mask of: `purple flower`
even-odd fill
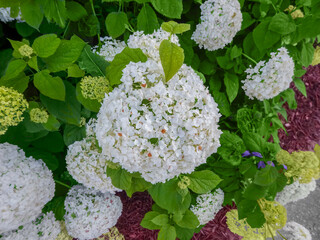
[[[266,166],[264,162],[265,161],[259,161],[258,166],[257,164],[258,168],[258,169],[263,168],[267,167]]]
[[[260,154],[262,153],[256,152],[252,152],[252,154],[250,155],[255,156],[261,158],[262,158],[264,157]]]
[[[244,157],[251,156],[251,155],[250,151],[247,150],[240,156]]]
[[[283,168],[286,170],[287,170],[287,166],[283,164]]]
[[[274,163],[272,161],[268,161],[267,164],[273,166],[271,167],[275,167]]]

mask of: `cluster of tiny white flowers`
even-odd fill
[[[210,193],[199,195],[196,200],[197,201],[196,205],[192,205],[190,209],[197,217],[200,223],[200,225],[204,225],[213,219],[218,212],[222,207],[222,204],[224,200],[224,193],[221,189],[217,189],[214,193]]]
[[[113,39],[111,37],[105,36],[107,37],[101,37],[100,40],[103,43],[99,51],[98,48],[100,47],[96,46],[95,46],[92,48],[93,52],[105,58],[106,61],[111,62],[117,54],[121,53],[123,49],[127,46],[125,42]]]
[[[160,57],[159,52],[160,45],[163,40],[168,40],[170,35],[171,34],[161,29],[157,29],[159,30],[154,31],[154,33],[145,35],[142,31],[135,32],[131,35],[130,36],[127,43],[130,48],[140,48],[142,51],[147,57],[152,59],[156,61],[160,61]],[[170,37],[170,41],[180,46],[178,37],[174,34]]]
[[[200,6],[201,10],[201,21],[196,27],[196,29],[191,38],[202,48],[212,51],[223,48],[228,44],[232,42],[233,39],[237,33],[241,28],[242,18],[242,14],[240,10],[240,4],[238,0],[208,0]]]
[[[16,146],[6,143],[0,145],[0,223],[0,234],[4,232],[16,229],[20,226],[30,222],[36,218],[41,212],[44,205],[54,197],[55,185],[52,175],[52,173],[47,167],[42,160],[36,160],[31,157],[26,157],[24,152]]]
[[[106,172],[107,164],[107,157],[104,156],[99,149],[98,144],[94,136],[93,131],[95,127],[96,122],[91,119],[87,125],[87,136],[83,140],[74,142],[73,144],[69,145],[68,150],[66,157],[67,168],[69,172],[75,180],[89,188],[93,187],[94,188],[104,193],[109,192],[122,191],[112,185],[111,178],[107,176]]]
[[[309,183],[299,183],[299,181],[295,181],[295,182],[291,184],[286,186],[282,191],[278,193],[276,197],[276,201],[283,205],[285,205],[291,202],[295,202],[302,199],[306,198],[310,193],[316,189],[316,182],[314,179]]]
[[[83,240],[96,238],[107,232],[109,228],[113,227],[116,223],[122,212],[122,203],[119,197],[110,193],[104,193],[91,189],[86,188],[80,185],[77,185],[72,187],[69,191],[65,201],[65,207],[66,213],[64,217],[67,230],[70,236]]]
[[[4,234],[2,238],[0,237],[1,240],[55,240],[61,231],[60,223],[55,218],[53,212],[49,212],[45,214],[42,214],[35,220],[31,222],[20,227],[19,229],[8,232]]]
[[[253,69],[251,66],[246,70],[247,76],[246,80],[241,81],[245,84],[241,87],[244,89],[246,95],[251,99],[257,98],[258,100],[262,101],[266,99],[270,99],[276,96],[284,90],[288,89],[293,77],[294,73],[294,63],[292,59],[289,55],[287,49],[282,47],[277,50],[277,52],[271,52],[271,57],[267,63],[264,61],[260,61]]]
[[[285,227],[282,230],[285,232],[281,235],[284,235],[287,240],[312,240],[312,237],[308,229],[305,228],[305,227],[298,223],[292,221],[292,222],[287,223]]]
[[[182,173],[190,173],[199,165],[206,162],[207,157],[214,153],[220,145],[219,140],[221,132],[218,128],[219,114],[217,105],[200,78],[192,69],[184,64],[174,77],[165,84],[164,75],[161,63],[149,59],[146,63],[129,63],[123,71],[122,84],[106,96],[100,110],[96,127],[96,135],[103,152],[113,162],[117,163],[130,172],[140,172],[144,179],[152,183],[164,182]]]
[[[15,20],[19,20],[17,21],[19,22],[23,21],[21,19],[21,14],[20,12],[17,18],[13,18],[10,16],[11,8],[9,7],[6,8],[0,8],[0,21],[5,23],[10,22]]]

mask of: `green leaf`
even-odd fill
[[[230,54],[231,60],[232,60],[240,56],[241,56],[242,53],[242,49],[237,47],[238,46],[234,45],[231,50]]]
[[[4,81],[15,78],[23,72],[27,64],[26,62],[20,59],[17,59],[10,62],[9,63],[7,68],[5,74],[2,79],[4,79],[1,81]]]
[[[309,38],[313,38],[320,34],[320,28],[314,26],[319,26],[320,24],[320,18],[312,16],[305,16],[301,21],[301,22],[297,27],[296,31],[291,34],[292,39],[291,43],[296,43],[302,40],[303,39]]]
[[[32,146],[33,146],[42,150],[54,153],[63,152],[65,146],[64,143],[63,138],[59,132],[50,132],[49,134],[44,137],[32,142]]]
[[[151,221],[155,224],[159,226],[163,226],[167,224],[169,220],[169,219],[167,214],[159,214],[158,216],[154,217]]]
[[[111,12],[113,13],[109,13],[105,21],[107,31],[112,38],[116,38],[122,35],[125,31],[126,27],[129,23],[128,24],[128,19],[126,13],[122,12]]]
[[[88,15],[86,10],[82,5],[77,2],[73,1],[67,1],[66,4],[66,13],[68,17],[71,21],[78,21],[82,18]]]
[[[26,148],[25,151],[27,157],[31,156],[36,159],[39,160],[39,159],[43,160],[43,161],[51,171],[53,171],[57,169],[59,165],[59,161],[56,156],[51,153],[47,152],[47,151],[35,148]]]
[[[224,82],[226,87],[226,91],[230,102],[231,104],[236,97],[238,93],[239,85],[239,80],[237,75],[226,72],[224,76]]]
[[[64,206],[65,198],[64,196],[56,196],[49,202],[44,206],[43,211],[44,212],[48,212],[53,211],[54,214],[56,219],[60,221],[64,220],[65,210]]]
[[[89,37],[93,37],[100,33],[100,24],[99,20],[96,15],[91,14],[91,15],[85,17],[81,19],[80,20],[78,23],[78,28],[79,32],[85,36]]]
[[[255,209],[255,208],[259,207],[257,201],[244,199],[238,203],[237,204],[238,214],[239,220],[246,218],[248,214],[253,213]]]
[[[41,4],[45,15],[48,21],[49,22],[53,21],[57,23],[61,28],[64,28],[65,26],[65,22],[67,18],[67,12],[65,4],[65,0],[41,0]]]
[[[92,52],[90,45],[86,45],[83,49],[83,50],[78,60],[79,67],[83,70],[89,74],[93,76],[105,76],[106,74],[106,67],[109,65],[107,61],[102,57]]]
[[[141,177],[137,178],[136,177],[132,177],[132,180],[130,188],[125,189],[126,192],[129,197],[131,197],[133,193],[138,192],[143,192],[145,191],[153,185],[149,182],[148,182],[142,178]]]
[[[67,72],[68,70],[68,78],[70,77],[79,78],[84,76],[85,75],[85,71],[82,70],[82,68],[81,70],[77,64],[72,64],[72,65],[68,67]]]
[[[203,194],[208,192],[215,188],[221,181],[220,177],[211,171],[209,170],[204,170],[200,171],[195,171],[192,173],[187,175],[187,176],[190,180],[190,185],[187,187],[190,189],[194,192],[198,194]]]
[[[170,214],[171,213],[179,211],[183,212],[189,208],[191,201],[191,196],[189,192],[183,199],[181,196],[177,191],[177,184],[178,180],[176,179],[172,179],[164,183],[158,183],[154,185],[150,188],[148,190],[153,199],[156,203],[158,205],[162,208],[168,210]]]
[[[268,186],[272,184],[277,178],[278,177],[278,173],[276,168],[271,166],[272,165],[267,165],[267,166],[256,173],[255,177],[253,182],[258,185],[261,186]]]
[[[183,214],[183,215],[182,219],[178,222],[176,222],[178,226],[183,227],[181,228],[193,229],[197,228],[200,224],[200,223],[197,217],[192,211],[188,210]]]
[[[169,18],[176,18],[180,20],[183,9],[183,5],[182,0],[177,0],[173,1],[169,0],[153,0],[151,1],[154,8],[160,13],[165,16]]]
[[[192,238],[194,234],[194,229],[192,229],[182,228],[176,225],[175,224],[176,234],[178,239],[181,240],[188,240],[192,239]]]
[[[34,75],[34,84],[37,89],[44,95],[53,99],[64,101],[66,92],[65,91],[65,87],[63,82],[61,78],[59,77],[53,77],[51,76],[49,71],[48,70],[44,70],[40,72],[39,72]]]
[[[258,48],[261,52],[262,51],[265,49],[271,48],[274,44],[280,40],[280,34],[277,33],[269,30],[269,22],[265,21],[262,21],[253,31],[253,39],[255,44]]]
[[[30,59],[29,59],[27,63],[29,67],[30,67],[36,70],[37,71],[39,71],[38,64],[38,60],[37,56],[34,56]]]
[[[0,86],[12,87],[14,89],[21,93],[22,93],[27,89],[29,81],[29,77],[24,74],[26,73],[22,72],[19,75],[14,78],[9,79],[5,79],[3,76],[0,80]]]
[[[273,16],[270,22],[268,29],[274,32],[284,35],[288,34],[295,31],[296,30],[296,26],[292,18],[290,17],[286,14],[282,12],[280,12]]]
[[[251,15],[247,12],[242,12],[243,21],[242,22],[241,26],[241,30],[243,30],[247,28],[252,25],[255,21],[255,19],[252,19]]]
[[[218,91],[214,91],[216,92],[212,92],[214,97],[214,99],[217,103],[221,114],[222,114],[227,117],[231,115],[230,105],[227,98],[226,94]]]
[[[78,126],[80,122],[81,113],[81,105],[76,98],[75,88],[73,87],[71,83],[67,82],[64,82],[64,83],[66,90],[66,95],[65,100],[64,102],[51,99],[43,95],[40,95],[40,99],[43,104],[49,112],[59,119],[60,119],[65,122],[71,124]]]
[[[152,8],[149,4],[145,4],[140,11],[140,12],[137,18],[137,30],[142,31],[144,31],[145,34],[150,34],[154,32],[154,30],[158,29],[159,27],[158,19],[156,14]]]
[[[42,124],[45,129],[49,131],[58,131],[60,127],[60,123],[54,116],[50,114],[47,122]]]
[[[112,182],[113,185],[118,188],[123,189],[129,189],[131,185],[132,181],[132,176],[129,172],[124,169],[121,168],[117,169],[107,168],[107,176],[111,178]]]
[[[75,36],[74,36],[69,40],[61,40],[61,42],[55,53],[49,57],[43,59],[47,64],[49,70],[53,72],[56,72],[61,71],[66,69],[70,66],[78,59],[82,52],[83,48],[85,44],[81,39]]]
[[[168,81],[178,72],[182,65],[184,61],[184,51],[182,48],[168,40],[163,40],[160,45],[159,49],[161,62],[165,75],[166,81]]]
[[[25,22],[16,22],[15,26],[17,31],[21,36],[25,38],[30,36],[31,35],[35,32],[35,29],[30,26]]]
[[[128,64],[131,62],[146,62],[147,58],[143,53],[141,49],[131,49],[127,46],[122,52],[116,55],[111,63],[107,68],[107,76],[110,82],[111,87],[112,86],[116,85],[121,84],[122,71],[126,66]]]
[[[40,4],[35,0],[24,0],[26,1],[21,1],[20,6],[22,18],[31,26],[36,29],[39,29],[39,27],[43,19],[43,14],[40,8]]]
[[[50,56],[54,54],[59,46],[61,41],[57,36],[56,34],[46,34],[36,38],[32,46],[33,49],[38,56],[41,57],[45,58]]]
[[[290,109],[296,109],[297,107],[297,103],[295,97],[295,93],[293,89],[290,88],[285,91],[281,93],[281,97],[287,102]]]
[[[255,211],[253,213],[249,214],[246,220],[249,225],[253,228],[261,228],[266,221],[264,215],[260,209],[261,208],[255,208]]]
[[[170,22],[166,22],[162,23],[161,27],[163,30],[168,32],[172,34],[180,34],[190,30],[190,24],[180,24],[174,21],[168,21]]]
[[[14,50],[12,54],[13,57],[18,58],[22,58],[24,57],[20,54],[19,49],[22,46],[26,44],[27,43],[22,42],[9,39],[8,39],[11,45]]]
[[[99,112],[101,105],[101,103],[96,100],[88,99],[90,98],[85,98],[82,94],[81,87],[79,82],[76,86],[76,96],[79,102],[87,109],[94,112]]]
[[[176,240],[176,231],[174,226],[168,225],[164,225],[166,226],[163,226],[159,232],[157,240]]]
[[[1,58],[0,65],[0,77],[4,75],[6,69],[9,62],[12,58],[12,52],[13,52],[11,48],[9,49],[5,49],[0,51],[0,60]]]
[[[306,97],[307,97],[307,94],[306,87],[303,81],[299,78],[294,78],[294,80],[293,80],[295,85],[300,92]]]
[[[160,213],[155,211],[150,211],[146,213],[140,224],[142,227],[148,229],[153,230],[162,228],[158,225],[154,223],[153,222],[152,220],[158,216],[160,215]]]
[[[304,67],[308,67],[312,63],[314,52],[315,51],[312,43],[305,43],[302,45],[301,58],[301,62]]]
[[[248,185],[245,189],[243,193],[243,197],[244,197],[250,200],[257,200],[266,196],[268,188],[266,187],[260,186],[253,183],[249,185]],[[259,169],[256,174],[261,171]]]
[[[243,140],[246,146],[247,150],[251,151],[252,152],[263,152],[264,146],[264,139],[260,135],[256,133],[252,133],[248,132],[243,136]]]
[[[63,139],[66,146],[68,146],[72,144],[77,141],[81,141],[82,139],[86,137],[86,129],[83,125],[83,127],[79,127],[74,125],[67,124],[64,129]]]

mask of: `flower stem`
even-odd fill
[[[242,54],[242,55],[257,65],[257,63],[254,59],[243,53]]]
[[[70,189],[72,187],[58,180],[54,180],[55,182],[61,185]]]
[[[285,240],[288,240],[280,233],[277,229],[278,234]]]

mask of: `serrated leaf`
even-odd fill
[[[144,228],[152,230],[159,229],[162,227],[152,222],[152,220],[156,217],[160,215],[160,213],[155,211],[150,211],[146,213],[140,224],[143,228]]]
[[[150,34],[154,32],[154,30],[159,28],[159,26],[158,19],[156,14],[152,8],[149,4],[145,4],[140,11],[140,12],[137,18],[137,29],[140,31],[144,31],[145,34]]]
[[[159,232],[157,240],[176,240],[176,231],[174,226],[168,225],[164,225],[166,226],[163,226]]]
[[[209,170],[203,170],[201,171],[196,171],[190,174],[186,175],[190,180],[190,185],[187,187],[190,189],[194,192],[198,194],[203,194],[208,192],[215,188],[221,181],[220,177],[211,171]]]
[[[160,13],[165,16],[169,18],[176,18],[180,20],[183,9],[183,5],[182,0],[177,0],[173,1],[169,0],[153,0],[151,1],[154,8]]]
[[[192,211],[188,210],[183,214],[183,215],[182,219],[180,221],[176,222],[178,226],[183,227],[181,228],[193,229],[197,228],[200,224],[200,223],[197,217]]]
[[[253,39],[255,44],[261,52],[262,51],[272,47],[275,43],[279,41],[281,35],[275,32],[269,30],[269,22],[267,21],[262,21],[253,31]]]
[[[24,61],[20,59],[15,59],[17,60],[10,61],[8,65],[4,76],[2,77],[3,81],[4,81],[15,78],[23,72],[23,71],[27,65],[28,64]]]
[[[286,14],[282,12],[280,12],[273,16],[268,27],[268,29],[274,32],[284,35],[288,34],[295,31],[296,30],[296,26],[292,18],[291,18]]]
[[[184,51],[182,48],[168,40],[163,40],[160,45],[159,51],[160,53],[160,58],[161,62],[165,75],[166,81],[168,81],[178,72],[182,65],[184,61]]]
[[[86,10],[82,5],[75,1],[67,1],[66,4],[66,13],[68,17],[71,21],[78,21],[82,18],[88,15],[87,11]]]
[[[26,1],[21,1],[20,6],[22,18],[31,26],[36,29],[39,29],[39,27],[43,19],[43,14],[41,10],[40,5],[37,0],[24,0]]]
[[[294,80],[293,80],[295,85],[300,92],[306,97],[307,97],[307,94],[306,87],[303,81],[299,78],[294,78]]]
[[[27,89],[29,81],[29,77],[24,74],[26,73],[22,72],[19,75],[14,78],[8,79],[6,79],[2,77],[0,80],[0,86],[12,87],[14,89],[21,93],[22,93]]]
[[[77,126],[68,124],[67,123],[64,129],[63,137],[64,143],[68,146],[72,144],[77,141],[81,141],[82,139],[86,137],[86,129],[84,126],[82,127]]]
[[[65,26],[65,22],[67,18],[67,14],[65,0],[41,0],[41,5],[43,9],[45,15],[48,21],[49,22],[53,21],[57,23],[61,28],[64,28]]]
[[[56,34],[46,34],[36,38],[32,46],[33,49],[38,56],[41,57],[45,58],[50,56],[53,55],[59,46],[61,41],[57,36]]]
[[[68,70],[68,77],[72,77],[77,78],[83,77],[85,75],[85,71],[82,70],[82,68],[81,70],[77,64],[72,64],[72,65],[68,67],[67,72]]]
[[[224,76],[224,82],[226,87],[226,91],[230,102],[231,104],[236,97],[238,93],[239,87],[239,80],[237,75],[226,72]]]
[[[111,178],[112,182],[113,185],[118,188],[123,189],[129,189],[131,185],[132,181],[132,176],[129,172],[124,169],[121,168],[117,169],[107,168],[107,176]]]
[[[159,214],[159,215],[155,217],[151,220],[152,222],[153,223],[159,226],[162,226],[167,224],[169,220],[168,215],[166,214]]]
[[[61,78],[59,77],[53,77],[51,76],[49,71],[48,70],[44,70],[34,75],[34,84],[37,89],[44,95],[53,99],[64,101],[66,92],[65,91],[65,87],[63,82]]]
[[[38,61],[37,56],[34,56],[30,59],[29,59],[27,63],[29,67],[30,67],[36,70],[37,71],[39,71],[38,65]]]
[[[120,79],[121,79],[122,75],[122,71],[126,66],[128,64],[131,62],[146,62],[147,58],[144,54],[141,49],[132,49],[128,47],[126,47],[123,51],[115,56],[113,60],[107,68],[107,78],[109,79],[111,87],[112,86],[117,85],[121,83]]]
[[[162,23],[161,27],[163,30],[172,34],[180,34],[190,30],[190,24],[180,24],[174,21],[168,21],[170,22],[166,22]]]
[[[270,166],[272,165],[267,165],[266,167],[258,171],[257,172],[256,174],[253,182],[257,185],[262,186],[268,186],[272,184],[277,178],[278,177],[278,173],[275,167]]]
[[[116,38],[122,35],[125,31],[126,27],[129,23],[128,24],[128,19],[126,13],[122,12],[111,12],[113,13],[109,13],[105,21],[107,31],[112,38]]]

